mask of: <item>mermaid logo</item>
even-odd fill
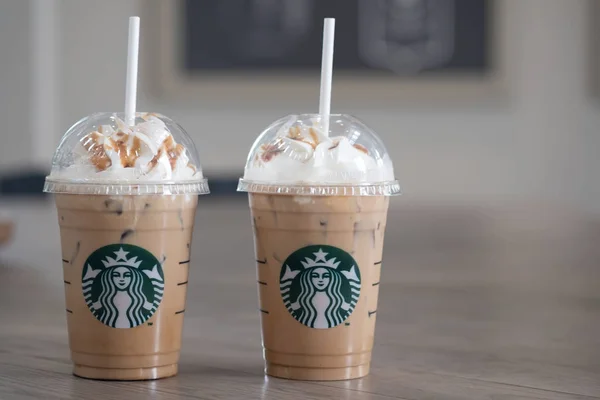
[[[334,327],[345,321],[352,313],[360,295],[361,284],[360,273],[355,261],[351,255],[336,247],[324,245],[315,245],[302,248],[291,254],[284,262],[280,276],[280,289],[283,301],[288,311],[297,321],[311,328],[325,329]]]
[[[107,245],[92,253],[85,262],[82,277],[82,285],[84,298],[92,314],[100,321],[106,325],[115,328],[132,328],[144,323],[155,313],[163,297],[164,285],[164,277],[161,264],[151,253],[140,247],[128,244]]]

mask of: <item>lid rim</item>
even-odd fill
[[[121,185],[126,186],[149,185],[169,185],[190,184],[207,183],[208,179],[204,177],[196,179],[184,180],[141,180],[137,181],[127,180],[108,180],[104,181],[85,178],[67,179],[55,178],[50,175],[45,177],[45,182],[60,184],[78,185],[101,186],[110,186]]]
[[[337,183],[323,184],[307,182],[303,184],[297,183],[273,183],[247,180],[240,177],[237,189],[238,192],[259,193],[285,195],[335,196],[390,196],[401,195],[401,188],[398,180],[368,183]]]
[[[43,189],[43,193],[69,194],[80,195],[131,195],[135,196],[144,195],[180,195],[189,194],[202,195],[210,193],[207,178],[200,180],[176,182],[147,182],[133,183],[129,182],[117,183],[93,183],[53,180],[47,177]]]

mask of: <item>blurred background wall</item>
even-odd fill
[[[404,187],[404,201],[472,203],[521,202],[558,203],[600,213],[600,188],[596,173],[600,168],[599,107],[590,90],[591,51],[593,43],[590,0],[499,0],[504,2],[504,36],[509,74],[506,96],[497,100],[444,104],[391,104],[383,109],[368,107],[339,110],[335,106],[336,83],[334,78],[333,109],[358,115],[381,134],[395,162],[396,172]],[[33,166],[46,170],[54,148],[62,133],[78,119],[95,111],[119,111],[123,106],[127,16],[146,14],[149,3],[144,0],[0,0],[0,118],[3,122],[2,144],[0,148],[0,172],[5,173]],[[264,98],[258,95],[251,104],[241,104],[234,99],[227,107],[206,105],[211,101],[187,102],[164,100],[152,92],[149,60],[154,47],[146,33],[151,28],[143,18],[138,109],[161,112],[177,120],[191,133],[199,148],[204,168],[209,178],[238,176],[242,171],[247,151],[257,134],[273,120],[292,112],[311,112],[317,109],[318,83],[315,79],[315,102],[304,109],[291,109],[285,98]]]

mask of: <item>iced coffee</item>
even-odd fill
[[[237,189],[248,192],[255,240],[255,254],[266,373],[277,377],[306,380],[336,380],[358,378],[368,374],[371,360],[382,265],[382,254],[389,196],[399,194],[399,186],[394,177],[392,163],[383,144],[373,131],[357,119],[346,115],[330,115],[328,135],[322,131],[323,121],[319,115],[292,115],[275,122],[256,141],[249,155],[244,175]]]
[[[62,260],[69,340],[75,375],[87,378],[125,380],[154,379],[176,375],[180,350],[190,261],[190,247],[198,195],[208,193],[208,186],[202,174],[194,145],[183,129],[169,118],[158,114],[138,113],[133,126],[123,123],[123,115],[116,113],[92,114],[75,124],[64,136],[54,158],[52,170],[46,180],[45,191],[55,194],[61,238]]]

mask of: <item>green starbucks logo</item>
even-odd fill
[[[300,249],[291,254],[283,264],[280,276],[280,289],[283,301],[288,311],[297,321],[311,328],[325,329],[334,327],[342,323],[351,315],[359,298],[361,286],[360,272],[353,257],[346,252],[336,247],[325,245],[312,245]]]
[[[106,325],[115,328],[130,328],[138,326],[148,320],[156,311],[163,297],[164,285],[164,277],[161,264],[150,252],[138,246],[127,244],[116,244],[105,246],[94,251],[87,259],[84,265],[82,276],[82,285],[84,298],[92,314],[100,321]]]

